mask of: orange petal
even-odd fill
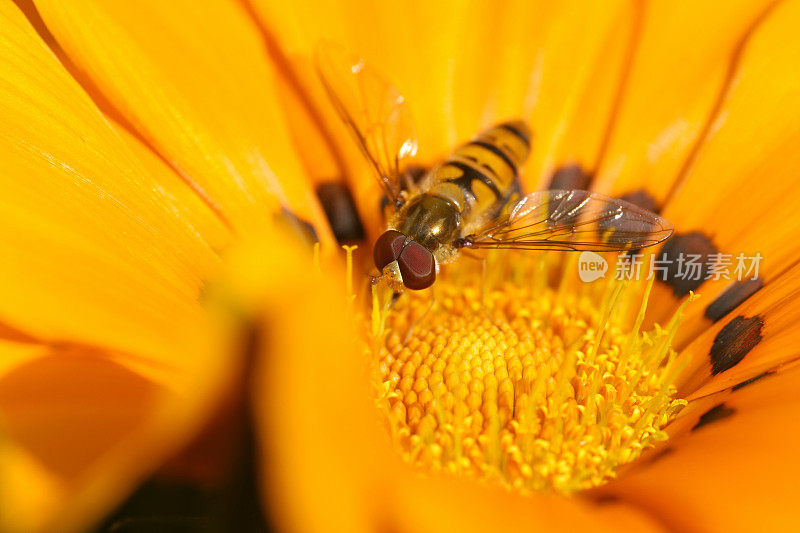
[[[324,219],[292,149],[274,87],[274,76],[258,31],[239,4],[221,1],[204,2],[202,10],[192,1],[122,3],[114,1],[80,1],[69,4],[44,0],[35,3],[48,27],[74,63],[90,78],[115,108],[199,193],[208,199],[239,232],[258,232],[282,206],[314,224],[320,237],[330,242]]]
[[[352,145],[308,64],[315,44],[322,38],[341,43],[366,60],[404,93],[417,121],[420,163],[428,166],[490,124],[509,118],[524,118],[532,121],[536,147],[526,171],[528,188],[533,188],[560,164],[577,162],[593,168],[600,150],[632,40],[637,12],[625,1],[599,4],[578,0],[564,3],[496,2],[466,2],[458,0],[420,4],[391,1],[376,4],[355,0],[339,5],[325,5],[311,13],[305,5],[254,0],[254,11],[277,43],[295,77],[308,94],[312,110],[337,154],[342,154],[349,180],[368,228],[378,225],[376,188],[370,170],[360,163],[361,155]],[[306,159],[318,160],[317,151],[305,147]],[[303,133],[299,137],[312,141],[312,136]]]
[[[761,253],[760,275],[766,283],[784,271],[800,257],[800,247],[791,245],[800,227],[798,218],[785,215],[800,210],[800,203],[794,189],[797,173],[800,169],[800,158],[795,147],[800,140],[800,135],[795,126],[800,117],[800,109],[794,96],[800,89],[800,76],[790,67],[800,50],[800,41],[792,24],[800,14],[800,3],[788,2],[775,8],[753,34],[744,49],[734,82],[721,107],[714,126],[700,149],[686,178],[665,209],[665,216],[676,224],[680,231],[697,230],[709,235],[721,253],[752,256]],[[677,342],[682,346],[688,337],[710,325],[701,314],[728,285],[729,279],[706,283],[699,289],[705,298],[702,304],[688,307],[687,327]]]
[[[490,79],[491,63],[476,60],[488,51],[487,45],[496,41],[492,22],[499,19],[501,12],[494,4],[481,2],[475,3],[453,0],[432,3],[419,0],[371,3],[355,0],[345,6],[345,15],[353,31],[355,52],[386,75],[406,97],[417,123],[420,162],[430,163],[473,135],[481,125],[481,114],[489,86],[484,80]]]
[[[535,134],[546,140],[542,146],[548,146],[555,135],[560,142],[565,119],[577,123],[580,106],[588,102],[587,81],[602,69],[606,75],[594,81],[614,80],[611,85],[616,89],[616,80],[608,71],[609,64],[595,65],[599,58],[609,55],[603,47],[614,41],[612,48],[617,47],[618,27],[626,27],[629,13],[621,2],[599,6],[581,0],[560,4],[514,2],[500,5],[493,2],[466,2],[455,0],[417,6],[406,2],[365,3],[357,0],[338,7],[324,6],[312,14],[303,6],[257,0],[253,2],[256,11],[288,57],[309,56],[320,38],[342,43],[379,70],[403,92],[417,119],[421,161],[428,162],[443,155],[487,125],[502,119],[532,116]],[[605,84],[600,92],[595,84],[591,92],[596,102],[599,92],[605,95],[608,90]]]
[[[186,194],[185,185],[156,161],[148,161],[132,138],[119,135],[45,45],[16,6],[0,3],[0,54],[4,58],[0,86],[0,251],[4,259],[0,264],[0,316],[3,322],[0,332],[0,404],[0,528],[4,531],[69,531],[86,528],[183,442],[218,395],[235,361],[208,342],[205,315],[197,301],[203,282],[216,270],[219,260],[211,246],[224,243],[228,236],[214,215],[200,203],[178,204]],[[160,377],[158,383],[133,371],[132,367]]]
[[[351,138],[339,116],[330,106],[329,99],[319,79],[310,55],[294,55],[290,57],[275,44],[275,39],[257,15],[252,14],[270,44],[271,55],[280,69],[279,87],[282,107],[289,118],[290,127],[294,147],[303,165],[309,180],[315,188],[322,204],[325,206],[326,194],[324,187],[349,192],[362,222],[361,227],[367,231],[377,232],[382,226],[380,203],[379,199],[383,193],[378,184],[377,176]],[[343,220],[350,214],[338,215],[335,210],[328,214],[336,232],[336,222]],[[353,209],[350,200],[345,205],[330,204],[324,208]],[[353,240],[345,236],[343,240]]]
[[[706,331],[680,353],[680,357],[687,365],[677,384],[682,395],[690,399],[707,395],[731,387],[765,372],[787,364],[799,358],[796,348],[800,332],[796,326],[800,316],[800,306],[792,305],[800,295],[800,264],[796,266],[755,294],[739,307]]]
[[[760,275],[767,283],[800,258],[800,247],[791,245],[800,227],[800,219],[786,215],[800,210],[800,201],[794,190],[800,159],[796,149],[800,136],[795,124],[800,118],[800,107],[795,96],[800,90],[800,76],[793,67],[795,55],[800,54],[800,41],[794,29],[794,22],[800,14],[800,3],[784,2],[769,12],[744,45],[729,87],[717,111],[713,123],[664,209],[664,215],[683,233],[698,231],[710,237],[721,254],[752,256],[761,253]],[[701,317],[706,308],[730,284],[731,278],[705,282],[698,290],[703,299],[687,309],[687,324],[676,342],[680,347],[711,323]],[[672,309],[677,301],[664,290],[654,294],[654,301],[664,309]]]
[[[596,504],[583,497],[568,498],[550,495],[522,496],[472,483],[451,480],[420,478],[416,473],[406,472],[400,479],[391,501],[395,523],[386,525],[402,531],[418,532],[433,531],[458,531],[466,533],[476,533],[488,531],[537,531],[541,532],[576,531],[634,531],[639,532],[664,531],[659,523],[625,502],[612,501]]]
[[[603,161],[594,186],[599,190],[621,195],[644,188],[661,204],[711,116],[729,79],[731,59],[740,43],[771,0],[738,0],[721,4],[700,4],[686,0],[651,3],[645,6],[641,40],[638,44],[626,88]]]
[[[232,238],[231,231],[206,203],[160,158],[125,128],[112,121],[110,123],[114,130],[137,157],[141,163],[147,175],[152,176],[158,183],[160,188],[173,204],[181,207],[185,219],[204,239],[214,251],[221,252],[229,246]]]
[[[356,0],[334,5],[315,6],[313,13],[302,3],[280,3],[255,0],[253,4],[255,14],[286,58],[285,65],[297,82],[296,90],[302,91],[313,116],[324,134],[318,141],[300,121],[291,121],[301,152],[314,173],[324,179],[331,180],[329,162],[319,163],[321,148],[312,148],[315,142],[326,142],[340,174],[345,173],[368,230],[377,230],[381,225],[379,206],[380,194],[375,178],[330,104],[311,64],[313,52],[320,39],[337,42],[364,59],[404,93],[416,120],[420,147],[419,161],[428,164],[477,132],[489,87],[484,81],[491,78],[487,73],[490,65],[472,60],[489,43],[494,43],[491,25],[483,22],[500,17],[495,5],[448,1],[433,4],[416,1],[368,3]]]
[[[699,224],[701,215],[709,220],[707,206],[696,202],[714,195],[699,195],[700,188],[712,183],[740,180],[747,177],[754,181],[769,160],[786,153],[785,147],[797,139],[796,123],[800,112],[800,105],[795,97],[800,87],[800,73],[791,68],[800,49],[800,39],[793,29],[800,11],[798,2],[786,1],[769,11],[744,44],[729,86],[697,153],[692,160],[665,212],[675,214],[679,222],[690,225]],[[740,207],[750,209],[750,191],[740,191],[739,198],[749,200]],[[734,220],[737,204],[728,204],[728,220]],[[710,209],[711,219],[723,214],[722,208]],[[686,205],[691,198],[692,206]]]
[[[534,147],[522,177],[525,190],[533,190],[549,186],[554,173],[561,168],[574,166],[587,175],[594,173],[625,77],[631,53],[639,37],[641,10],[636,3],[614,1],[601,3],[578,1],[552,3],[527,3],[532,6],[548,6],[545,13],[527,12],[522,16],[511,12],[505,22],[512,27],[511,35],[523,39],[511,46],[503,45],[510,49],[508,62],[497,72],[499,101],[518,102],[507,97],[522,88],[526,88],[523,117],[528,119],[534,133]],[[501,117],[514,111],[499,103]],[[530,54],[520,69],[518,53]],[[574,188],[586,188],[575,183]]]
[[[280,530],[371,531],[368,507],[377,485],[376,478],[389,474],[392,461],[375,459],[389,454],[369,398],[369,382],[363,365],[365,360],[343,292],[336,290],[330,280],[340,276],[335,270],[324,276],[312,267],[310,257],[280,235],[273,235],[268,241],[253,243],[238,250],[231,258],[227,289],[244,329],[255,333],[258,340],[253,378],[254,405],[262,458],[262,481],[266,503]],[[283,252],[278,256],[271,252],[276,245]]]
[[[793,247],[784,245],[786,236],[794,234],[793,218],[785,215],[794,211],[798,205],[794,200],[793,179],[800,167],[800,161],[794,149],[800,137],[796,125],[800,117],[800,104],[795,97],[800,89],[800,73],[791,68],[800,49],[800,38],[793,29],[800,12],[800,2],[783,2],[769,14],[747,42],[729,90],[710,130],[683,181],[663,213],[684,231],[697,228],[710,234],[721,248],[745,251],[763,250],[764,245],[773,247],[773,253],[765,260],[776,273],[788,264],[787,257],[797,257]],[[758,213],[758,219],[753,221],[753,213]]]
[[[800,404],[797,393],[799,372],[793,371],[760,381],[731,394],[707,421],[716,418],[714,422],[698,428],[679,442],[672,450],[638,471],[625,476],[605,487],[602,493],[629,501],[661,519],[670,530],[704,532],[729,531],[793,531],[800,527],[800,520],[795,503],[799,496],[797,479],[800,474],[800,463],[796,459],[796,437],[800,437]]]
[[[0,293],[0,321],[41,341],[85,344],[149,358],[162,364],[179,363],[186,333],[196,326],[201,311],[197,299],[204,280],[217,268],[218,260],[209,243],[223,236],[211,229],[217,224],[209,209],[176,203],[174,176],[151,165],[143,165],[133,146],[120,137],[43,43],[14,4],[5,3],[0,11],[4,31],[0,37],[0,51],[5,59],[0,78],[0,230]]]
[[[16,364],[4,366],[0,379],[0,424],[3,436],[0,447],[0,530],[11,533],[18,532],[81,531],[101,517],[187,440],[229,384],[229,369],[235,366],[228,353],[204,350],[213,343],[187,344],[185,348],[193,356],[192,361],[172,373],[169,387],[164,387],[111,360],[84,349],[60,349],[37,347],[35,355],[30,349],[21,357],[23,351],[12,343],[0,343],[0,361],[16,354]]]

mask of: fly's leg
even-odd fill
[[[487,269],[487,257],[474,255],[465,250],[461,252],[463,256],[473,260],[479,261],[481,265],[481,276],[480,287],[479,302],[482,310],[489,322],[502,332],[502,328],[493,320],[490,311],[486,304],[485,299],[486,287],[487,283],[486,279]]]
[[[414,331],[417,326],[421,324],[434,308],[436,302],[435,293],[435,284],[430,287],[431,300],[428,307],[424,313],[417,319],[416,319],[407,332],[404,338],[403,344],[407,343]]]
[[[502,333],[502,329],[494,320],[488,308],[485,303],[485,296],[487,281],[486,282],[487,270],[487,261],[485,257],[482,260],[480,291],[480,305],[487,319],[498,331]]]

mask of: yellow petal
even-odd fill
[[[36,4],[45,22],[74,63],[90,78],[116,109],[239,232],[258,232],[282,206],[314,224],[321,238],[329,240],[324,217],[294,155],[274,87],[274,76],[260,35],[239,4],[221,1],[204,2],[200,9],[195,1],[150,2],[82,1],[66,4],[44,0]]]

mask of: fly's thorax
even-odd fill
[[[432,252],[436,252],[440,247],[449,245],[460,236],[461,222],[461,215],[457,206],[453,202],[436,195],[423,193],[411,198],[408,202],[397,214],[392,222],[391,227],[397,230],[423,246]]]

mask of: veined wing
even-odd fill
[[[498,248],[535,250],[614,251],[633,250],[655,245],[668,239],[673,233],[673,226],[665,219],[656,214],[625,201],[583,190],[545,190],[526,195],[511,207],[506,214],[489,222],[477,232],[458,241],[458,246],[472,248]]]
[[[346,52],[343,47],[329,43],[322,43],[317,47],[316,66],[324,86],[336,110],[353,135],[358,145],[378,175],[381,185],[388,197],[397,207],[401,201],[400,192],[403,186],[400,170],[401,161],[417,152],[416,134],[410,111],[401,93],[380,74],[365,64],[363,60]]]

